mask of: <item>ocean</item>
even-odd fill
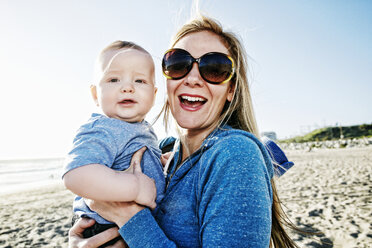
[[[64,158],[41,158],[39,159],[24,159],[4,160],[0,160],[0,194],[14,193],[14,192],[22,190],[45,186],[52,184],[62,183],[61,177]]]

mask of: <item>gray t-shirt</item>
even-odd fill
[[[66,159],[63,175],[69,171],[78,167],[90,164],[101,164],[106,166],[115,170],[121,171],[129,168],[132,155],[143,146],[147,147],[142,159],[141,165],[143,173],[155,180],[157,192],[157,203],[161,200],[163,196],[165,188],[165,181],[160,160],[161,151],[158,147],[157,138],[152,128],[149,123],[145,121],[134,123],[130,123],[98,114],[92,114],[88,122],[80,127],[73,142],[73,147]],[[101,224],[109,224],[110,222],[104,219],[90,209],[85,203],[82,197],[76,196],[73,206],[74,212],[80,216],[84,216],[92,218]]]

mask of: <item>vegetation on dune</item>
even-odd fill
[[[280,140],[280,142],[289,143],[293,142],[298,143],[317,141],[336,140],[341,138],[346,139],[359,138],[368,137],[372,137],[372,124],[364,124],[360,125],[348,126],[343,126],[329,127],[317,129],[303,136],[296,136],[296,137],[284,140]]]

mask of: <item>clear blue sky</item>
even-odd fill
[[[92,79],[94,61],[99,51],[108,44],[117,39],[134,41],[148,49],[155,59],[159,92],[156,105],[148,116],[149,121],[160,109],[165,97],[165,80],[161,74],[160,59],[164,51],[168,48],[170,37],[181,24],[190,17],[191,1],[172,0],[154,1],[114,1],[82,0],[78,1],[2,0],[0,4],[0,102],[2,118],[0,124],[0,159],[15,157],[40,157],[63,156],[70,146],[75,130],[96,110],[89,93],[89,86]],[[201,0],[201,10],[220,21],[224,27],[239,34],[250,57],[251,86],[257,120],[261,131],[275,131],[280,138],[289,137],[326,125],[372,123],[372,2],[367,0],[353,1],[328,0],[299,1],[295,0],[273,1],[258,1]],[[155,127],[159,137],[165,136],[160,122]]]

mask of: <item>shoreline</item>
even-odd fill
[[[57,184],[62,183],[61,176],[63,169],[63,159],[57,158],[39,158],[35,159],[30,159],[0,160],[0,195],[2,195],[10,193],[21,192],[25,189],[34,189],[46,187]]]
[[[2,197],[6,197],[10,195],[17,194],[22,194],[27,192],[31,192],[50,188],[64,188],[64,186],[62,180],[44,180],[46,181],[39,182],[35,182],[20,184],[8,185],[5,187],[0,188],[0,196]]]

